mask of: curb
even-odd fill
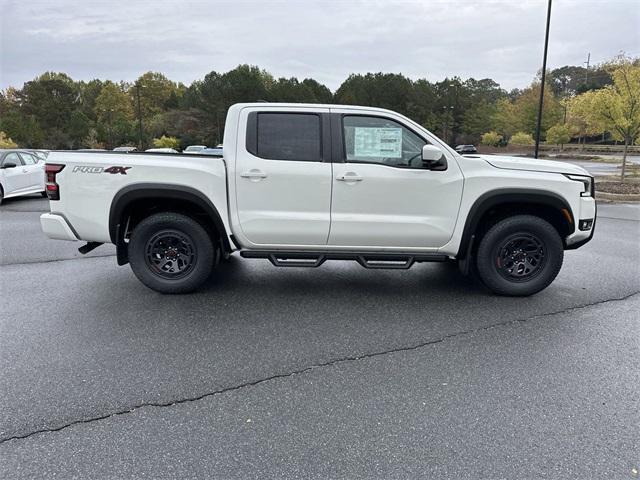
[[[600,201],[615,202],[640,202],[640,194],[617,194],[605,192],[600,191],[596,190],[596,200]]]

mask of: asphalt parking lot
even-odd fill
[[[566,252],[564,268],[550,287],[534,297],[516,299],[493,296],[446,264],[418,264],[408,271],[369,271],[353,263],[329,262],[318,269],[275,269],[267,261],[234,259],[220,268],[200,293],[166,297],[144,288],[127,267],[116,267],[113,249],[104,245],[85,258],[76,252],[78,244],[49,240],[40,232],[38,215],[49,208],[46,199],[7,200],[0,208],[0,265],[0,455],[3,478],[118,478],[122,477],[295,478],[639,478],[640,462],[640,205],[600,205],[595,239],[580,250]]]

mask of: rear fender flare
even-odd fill
[[[188,201],[202,208],[208,215],[219,233],[222,245],[225,252],[231,251],[227,232],[219,212],[215,206],[204,193],[190,187],[178,185],[151,183],[136,183],[123,188],[116,193],[112,201],[109,214],[109,233],[111,241],[117,246],[118,264],[127,263],[124,239],[125,227],[122,223],[125,219],[124,215],[130,203],[146,198],[161,197],[165,199],[171,199]]]

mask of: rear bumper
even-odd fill
[[[50,213],[44,213],[40,218],[41,226],[42,230],[49,238],[72,241],[77,241],[79,240],[72,228],[67,221],[62,215]]]

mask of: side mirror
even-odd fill
[[[433,145],[427,144],[422,147],[422,160],[424,168],[431,170],[441,171],[447,169],[447,163],[446,158],[443,152],[437,147]]]
[[[18,167],[17,166],[15,163],[11,162],[7,162],[1,165],[3,166],[1,168],[5,169]]]

